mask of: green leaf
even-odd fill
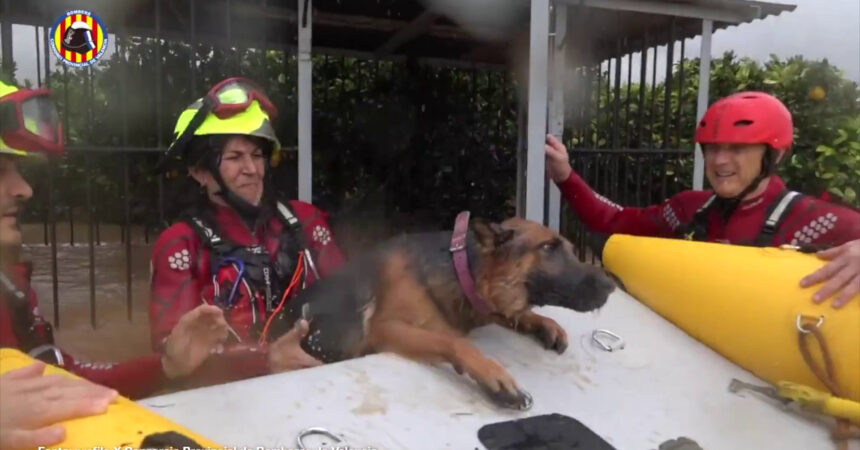
[[[848,133],[843,129],[839,129],[838,131],[839,137],[833,141],[834,146],[838,146],[845,142],[848,138]]]

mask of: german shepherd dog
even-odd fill
[[[464,293],[455,270],[451,250],[451,232],[404,234],[386,241],[364,256],[353,260],[336,274],[313,285],[288,302],[278,322],[276,337],[302,317],[310,320],[310,332],[301,345],[308,353],[325,362],[335,362],[371,353],[388,351],[427,363],[449,362],[459,374],[467,373],[500,406],[518,409],[530,408],[531,399],[500,364],[488,358],[467,339],[466,334],[474,328],[492,323],[535,336],[546,348],[563,354],[569,343],[564,329],[552,319],[532,312],[531,306],[554,305],[584,312],[602,307],[615,285],[600,269],[577,261],[570,241],[538,223],[512,217],[499,224],[473,220],[469,225],[466,248],[476,293],[493,308],[489,314],[479,312]]]

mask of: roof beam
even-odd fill
[[[438,38],[458,40],[477,41],[463,30],[455,26],[434,23],[439,16],[434,13],[426,12],[410,22],[408,21],[360,15],[342,14],[320,11],[314,11],[314,26],[326,26],[383,32],[399,33],[412,27],[420,28],[409,32],[421,31],[416,35],[425,34]],[[297,13],[287,8],[274,6],[247,5],[243,4],[234,6],[233,11],[236,15],[260,18],[275,19],[293,22],[297,21]]]
[[[398,31],[387,41],[376,50],[375,54],[391,54],[403,45],[424,33],[431,27],[440,16],[437,14],[429,11],[425,11],[407,25]]]
[[[723,7],[707,6],[689,3],[679,3],[654,0],[557,0],[561,2],[576,6],[581,5],[594,8],[682,17],[692,18],[737,24],[749,21],[761,17],[761,7],[755,4],[733,3],[721,2],[725,5],[737,5],[733,7]]]

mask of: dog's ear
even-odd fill
[[[486,221],[482,219],[474,219],[471,226],[477,238],[479,245],[484,248],[497,248],[502,246],[514,238],[515,230],[503,228],[500,224]]]

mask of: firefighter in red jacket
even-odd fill
[[[669,237],[743,245],[766,246],[787,245],[819,249],[818,255],[830,263],[799,281],[804,288],[825,281],[812,298],[818,303],[838,293],[832,305],[838,309],[860,293],[860,212],[788,190],[782,179],[775,174],[776,166],[789,156],[793,139],[793,125],[790,112],[777,98],[763,92],[742,92],[719,100],[706,111],[695,132],[695,141],[703,147],[706,174],[713,191],[684,191],[659,204],[641,208],[620,206],[593,191],[571,167],[567,150],[553,135],[546,138],[547,172],[577,215],[590,230],[601,233],[621,233],[646,236]]]
[[[182,317],[173,333],[166,337],[166,351],[161,355],[156,354],[121,363],[91,363],[78,360],[54,346],[51,324],[41,317],[35,292],[30,287],[31,266],[19,261],[22,238],[18,225],[18,217],[24,204],[32,195],[31,187],[17,169],[22,160],[38,160],[64,153],[63,132],[51,94],[47,89],[27,90],[0,82],[0,180],[0,347],[12,347],[23,351],[40,360],[57,365],[88,380],[109,387],[105,388],[64,377],[42,376],[44,365],[33,366],[0,376],[1,405],[0,422],[0,449],[30,448],[55,444],[63,439],[64,429],[52,424],[60,421],[102,412],[118,393],[134,398],[152,394],[169,379],[179,378],[192,372],[227,337],[228,329],[220,310],[213,307],[201,307]]]
[[[308,332],[308,322],[300,319],[294,328],[273,342],[269,339],[273,318],[289,299],[304,287],[332,273],[344,264],[344,256],[335,243],[325,213],[307,202],[278,200],[270,180],[270,167],[279,159],[280,145],[272,126],[277,110],[259,87],[244,78],[231,78],[218,83],[209,93],[182,112],[176,124],[174,140],[160,164],[167,173],[187,172],[192,186],[190,203],[179,220],[160,235],[153,250],[150,313],[152,346],[158,350],[181,316],[201,304],[217,305],[223,310],[230,328],[230,340],[222,354],[213,356],[197,379],[197,384],[208,384],[319,365],[319,361],[307,354],[299,344]]]

